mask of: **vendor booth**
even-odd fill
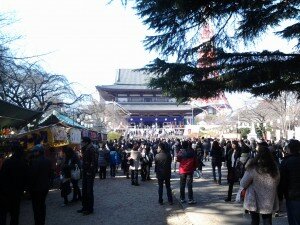
[[[10,139],[16,132],[16,130],[21,128],[25,126],[41,116],[43,112],[26,109],[10,103],[2,100],[0,100],[0,150],[1,158],[5,153],[5,155],[10,153]]]
[[[26,109],[7,102],[6,101],[0,100],[0,129],[6,128],[9,127],[19,128],[26,125],[42,115],[43,112]]]

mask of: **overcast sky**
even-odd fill
[[[49,53],[49,54],[40,58],[40,63],[46,71],[53,73],[65,75],[70,82],[75,82],[80,83],[79,87],[82,92],[89,93],[96,92],[95,85],[113,84],[116,70],[120,68],[127,68],[132,69],[142,67],[155,58],[154,53],[150,54],[144,50],[142,41],[147,33],[147,28],[142,23],[131,8],[121,6],[120,1],[116,0],[110,5],[106,5],[107,0],[0,0],[0,12],[10,13],[18,21],[13,25],[9,26],[7,31],[16,35],[22,35],[23,38],[13,43],[13,48],[24,55],[28,56]],[[273,38],[269,37],[267,41],[261,41],[256,49],[266,49],[275,50],[287,44]],[[230,97],[231,104],[237,104],[238,99]]]

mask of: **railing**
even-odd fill
[[[149,103],[153,102],[158,103],[168,103],[168,102],[172,103],[176,102],[175,100],[171,98],[159,97],[129,97],[125,98],[121,97],[122,98],[118,98],[118,100],[120,103],[125,102],[132,102],[130,103],[139,102],[144,102]]]
[[[178,136],[182,136],[184,132],[184,128],[180,127],[176,127],[170,128],[172,127],[156,128],[140,128],[128,127],[125,133],[125,136],[128,138],[151,138],[170,137],[170,136],[174,137]]]

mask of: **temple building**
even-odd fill
[[[161,89],[152,89],[148,87],[148,83],[151,76],[142,72],[128,69],[119,69],[116,74],[115,83],[112,85],[106,85],[96,86],[97,89],[100,95],[100,101],[112,102],[123,108],[124,110],[129,112],[128,123],[132,126],[151,126],[155,125],[161,127],[164,125],[181,126],[194,123],[194,117],[202,111],[202,109],[196,108],[189,104],[178,104],[174,98],[163,95]]]

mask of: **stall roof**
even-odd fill
[[[43,112],[26,109],[10,103],[2,100],[0,100],[0,128],[9,127],[13,127],[18,128],[26,125],[31,122],[39,116],[42,115]]]
[[[52,124],[61,123],[71,127],[81,128],[85,128],[85,127],[81,125],[72,119],[66,116],[61,114],[58,112],[54,110],[50,115],[46,117],[42,120],[40,121],[39,125],[42,126],[47,126]]]

